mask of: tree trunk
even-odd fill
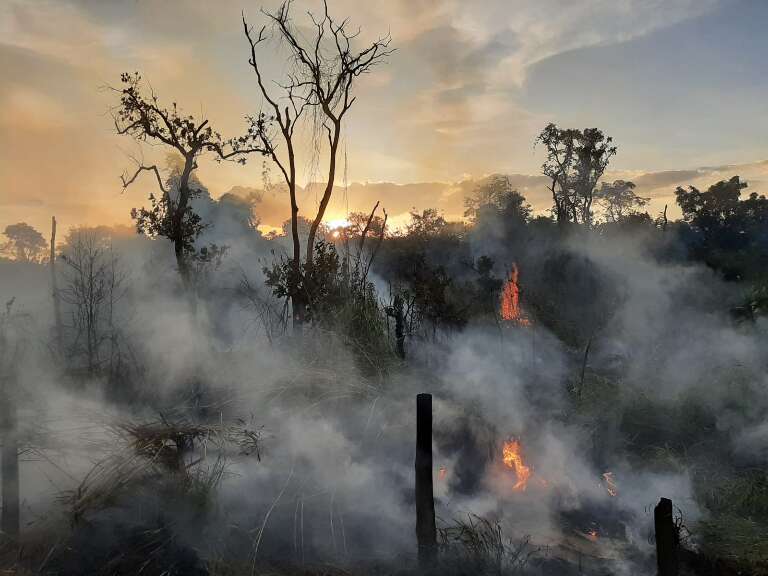
[[[292,318],[292,323],[294,331],[298,333],[302,331],[304,323],[306,322],[307,308],[306,300],[303,294],[296,293],[291,296]]]
[[[335,180],[336,163],[336,159],[341,130],[341,119],[334,120],[333,134],[330,139],[329,162],[328,180],[315,217],[310,228],[307,244],[306,264],[307,274],[311,271],[313,263],[313,255],[316,233],[324,215],[331,197]],[[326,106],[324,109],[328,118],[334,118],[330,110]]]
[[[404,304],[402,296],[398,294],[395,297],[393,305],[395,318],[395,326],[396,348],[397,355],[402,359],[405,359],[406,355],[405,348],[405,331],[404,308]]]
[[[173,235],[174,251],[178,269],[184,287],[193,299],[193,307],[194,303],[193,284],[188,259],[184,249],[186,239],[184,229],[184,216],[186,212],[190,196],[189,181],[195,167],[194,152],[185,158],[185,162],[183,170],[179,178],[178,195],[175,210],[172,216],[173,224]]]
[[[434,505],[433,484],[432,431],[432,394],[417,394],[417,406],[415,476],[416,522],[419,564],[422,568],[426,568],[433,564],[437,551],[437,540]]]
[[[2,447],[1,462],[2,492],[1,496],[2,510],[2,518],[0,524],[0,529],[5,537],[15,540],[19,537],[20,518],[19,489],[18,440],[16,399],[12,386],[12,376],[4,381],[0,409],[0,424],[2,432]]]

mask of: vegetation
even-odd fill
[[[204,116],[188,116],[173,102],[164,105],[139,73],[123,74],[112,111],[115,130],[143,147],[158,146],[167,159],[162,168],[139,157],[121,179],[125,191],[146,172],[154,178],[148,206],[131,210],[137,234],[121,235],[106,227],[73,227],[58,247],[23,221],[6,227],[2,263],[10,271],[43,270],[50,275],[34,341],[17,328],[12,299],[0,317],[0,380],[3,500],[0,566],[10,574],[239,574],[418,573],[411,558],[358,558],[347,552],[347,534],[375,551],[382,527],[395,526],[387,537],[404,551],[404,523],[394,515],[412,504],[409,475],[391,462],[410,460],[413,391],[431,390],[436,394],[438,505],[455,519],[440,528],[440,551],[447,574],[583,573],[582,556],[595,561],[588,573],[601,574],[625,561],[624,571],[646,569],[653,552],[640,539],[647,477],[665,487],[685,483],[698,516],[687,522],[682,567],[695,573],[768,574],[768,479],[765,469],[764,323],[768,304],[768,201],[735,175],[704,190],[678,187],[674,192],[682,218],[653,217],[633,181],[605,179],[619,146],[600,129],[546,126],[536,140],[553,205],[538,215],[507,175],[494,174],[480,180],[464,201],[463,219],[453,221],[435,208],[413,209],[402,227],[393,227],[382,197],[368,213],[353,213],[334,230],[324,222],[339,173],[340,147],[360,76],[372,72],[392,54],[389,35],[361,44],[360,33],[325,10],[297,24],[290,1],[263,15],[262,28],[241,20],[259,97],[267,111],[250,116],[243,135],[224,139]],[[20,455],[57,466],[47,455],[58,439],[37,411],[55,410],[72,397],[77,410],[91,408],[82,429],[100,431],[74,451],[89,469],[67,480],[50,517],[32,522],[37,533],[20,522]],[[197,174],[201,157],[243,163],[254,153],[279,171],[291,212],[280,233],[261,236],[258,194],[212,198]],[[300,200],[298,168],[325,163],[316,205]],[[528,434],[514,472],[497,454],[512,432]],[[623,502],[611,471],[618,465],[639,478],[626,482],[633,495]],[[265,75],[275,54],[287,55],[286,72],[276,80]],[[327,534],[304,532],[305,504],[308,520],[328,522]],[[522,463],[533,451],[556,455],[555,464]],[[509,525],[545,517],[537,535]],[[260,419],[280,426],[286,443],[276,442]],[[225,493],[231,466],[241,482]],[[533,562],[549,545],[559,557]],[[464,505],[483,507],[487,514],[464,513]]]

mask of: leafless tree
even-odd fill
[[[110,239],[106,233],[99,229],[74,229],[68,236],[61,258],[66,263],[65,284],[60,292],[62,301],[68,305],[71,318],[71,357],[84,357],[87,373],[92,376],[100,372],[103,366],[105,346],[114,342],[115,326],[115,306],[125,293],[124,285],[126,277],[112,248]]]
[[[357,78],[370,71],[392,53],[389,35],[383,36],[359,51],[352,47],[352,42],[360,35],[360,30],[350,31],[348,18],[338,22],[329,14],[327,2],[323,1],[323,13],[319,16],[309,11],[311,35],[308,37],[297,29],[291,15],[292,1],[286,0],[275,12],[262,12],[268,22],[257,32],[251,27],[243,15],[244,32],[250,46],[249,63],[255,74],[261,95],[270,108],[286,151],[280,153],[265,132],[253,131],[263,136],[262,145],[279,169],[287,185],[291,203],[292,277],[288,281],[294,324],[299,326],[305,319],[308,298],[302,285],[303,279],[311,276],[315,239],[331,197],[336,175],[337,153],[341,137],[343,119],[356,100],[353,91]],[[298,228],[299,210],[297,194],[296,127],[310,113],[315,123],[315,136],[319,131],[327,137],[328,155],[327,178],[317,210],[312,218],[306,245],[303,266]],[[284,81],[271,84],[266,79],[257,54],[260,46],[272,37],[289,50],[289,70]]]
[[[210,126],[209,120],[183,115],[174,101],[169,108],[161,104],[151,87],[145,87],[139,74],[123,73],[121,77],[121,88],[111,88],[119,97],[119,104],[111,109],[117,133],[130,136],[138,142],[166,146],[170,152],[175,152],[182,157],[181,169],[175,177],[176,183],[172,190],[162,176],[157,165],[148,165],[142,160],[133,157],[136,166],[133,172],[122,174],[121,179],[124,189],[131,185],[144,171],[154,175],[160,190],[160,199],[151,194],[152,208],[132,212],[140,232],[167,237],[173,244],[178,269],[185,287],[190,288],[190,258],[194,253],[194,241],[202,228],[200,220],[190,207],[190,200],[198,193],[191,180],[201,155],[208,153],[218,160],[229,160],[245,163],[248,154],[265,152],[267,117],[262,114],[250,119],[247,134],[226,140]]]

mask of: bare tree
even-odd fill
[[[68,236],[61,258],[66,264],[65,285],[61,291],[62,301],[69,306],[72,333],[70,357],[83,357],[87,373],[92,376],[100,372],[104,361],[104,346],[113,343],[115,306],[125,293],[124,284],[126,276],[119,264],[118,259],[112,248],[110,239],[103,230],[82,228],[73,230]]]
[[[549,124],[536,139],[536,143],[541,143],[546,147],[547,157],[542,167],[543,173],[551,179],[550,189],[553,199],[553,211],[561,228],[570,223],[591,226],[593,216],[592,207],[595,188],[612,158],[618,149],[612,145],[613,139],[596,128],[589,128],[582,131],[575,129],[560,129],[554,124]]]
[[[293,250],[288,292],[292,304],[294,325],[304,323],[309,302],[303,282],[311,276],[316,236],[332,195],[336,173],[337,154],[342,130],[343,119],[354,103],[353,89],[357,78],[368,72],[392,53],[389,35],[381,37],[358,52],[351,47],[361,30],[350,31],[348,19],[337,21],[329,14],[327,2],[323,1],[323,13],[319,16],[309,12],[312,34],[308,37],[298,31],[291,17],[291,0],[286,0],[275,12],[263,12],[269,24],[269,33],[265,24],[256,34],[243,15],[244,32],[250,47],[249,63],[255,73],[261,95],[271,108],[273,117],[279,128],[280,137],[285,146],[284,155],[273,146],[264,132],[254,131],[262,136],[262,144],[280,171],[287,185],[291,204],[291,231]],[[317,210],[312,218],[305,249],[305,258],[302,266],[300,240],[298,232],[299,207],[297,200],[296,143],[296,127],[309,112],[313,115],[315,134],[324,132],[327,138],[328,162],[326,183]],[[279,43],[287,47],[290,53],[290,69],[284,82],[268,86],[257,56],[258,47],[275,35]]]
[[[178,269],[185,287],[190,288],[190,257],[194,255],[194,241],[202,229],[199,217],[191,210],[190,201],[198,192],[191,180],[201,155],[209,153],[219,160],[230,160],[245,163],[247,155],[253,153],[268,153],[264,144],[268,119],[263,113],[249,120],[249,126],[245,135],[225,140],[210,125],[208,120],[183,115],[174,101],[170,107],[162,106],[151,87],[145,88],[138,73],[123,73],[121,77],[122,88],[112,88],[119,96],[119,104],[111,110],[117,133],[130,136],[139,143],[161,144],[182,157],[181,169],[175,177],[177,184],[174,191],[167,185],[156,164],[149,165],[134,157],[135,171],[121,175],[123,189],[127,188],[145,171],[154,174],[161,193],[160,198],[150,195],[152,209],[133,210],[139,232],[167,237],[173,244]]]

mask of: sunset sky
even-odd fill
[[[350,209],[363,209],[379,199],[396,216],[412,208],[439,207],[449,216],[460,215],[463,195],[472,189],[472,180],[493,172],[508,173],[538,211],[549,207],[539,174],[543,152],[532,147],[536,135],[549,121],[568,127],[598,126],[614,137],[620,149],[608,176],[634,179],[643,194],[654,196],[653,211],[670,202],[676,185],[705,185],[733,174],[743,175],[755,191],[768,193],[768,34],[768,2],[757,0],[486,0],[394,0],[383,2],[328,0],[332,13],[362,27],[361,42],[389,31],[397,51],[359,85],[357,102],[348,117],[339,186],[343,186],[346,165]],[[143,204],[153,182],[148,178],[123,193],[118,178],[139,148],[127,138],[116,136],[108,111],[115,97],[103,87],[117,84],[122,71],[140,71],[164,101],[177,101],[186,112],[206,116],[225,135],[236,135],[243,125],[242,117],[262,108],[240,23],[241,11],[258,24],[260,7],[274,7],[276,2],[181,0],[2,0],[0,6],[0,227],[25,220],[45,233],[52,214],[64,225],[130,223],[129,208]],[[245,166],[203,162],[198,174],[215,198],[230,190],[262,187],[262,158],[254,158]],[[286,54],[268,50],[261,53],[269,74],[278,80]],[[282,196],[263,208],[262,221],[279,225]],[[297,0],[293,10],[298,23],[304,23],[305,9],[320,9],[316,0]],[[306,154],[301,161],[304,182],[323,178]],[[328,218],[342,217],[347,205],[338,194]],[[305,213],[313,208],[314,195],[305,194]]]

